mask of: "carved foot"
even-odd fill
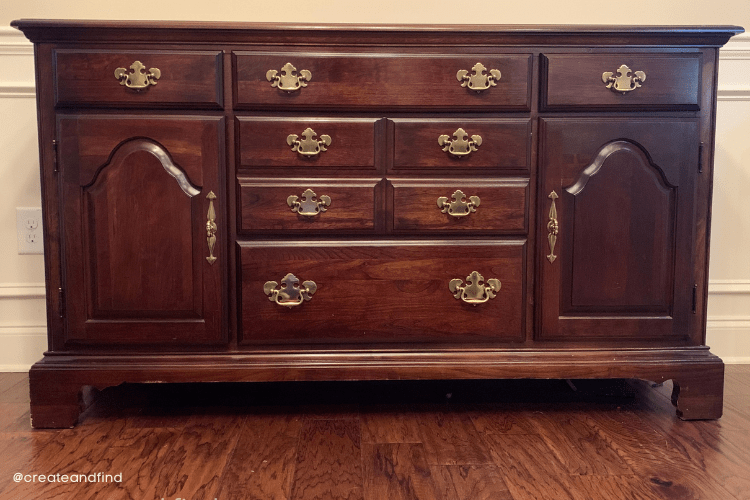
[[[69,428],[74,427],[84,406],[82,395],[82,386],[67,380],[59,374],[35,371],[33,367],[29,375],[30,381],[30,402],[31,424],[33,428]]]
[[[673,379],[674,386],[672,394],[672,401],[677,408],[677,414],[683,420],[719,419],[722,415],[723,408],[724,364],[720,363],[706,368],[700,368],[690,372],[686,372]]]

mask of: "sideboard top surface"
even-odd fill
[[[632,45],[682,45],[719,46],[724,44],[733,36],[745,31],[740,26],[624,26],[602,25],[492,25],[358,24],[254,23],[135,21],[53,20],[23,19],[14,21],[10,25],[20,30],[33,42],[80,42],[90,40],[146,43],[151,41],[174,42],[203,40],[207,43],[227,42],[240,43],[245,42],[278,44],[291,43],[298,45],[325,42],[331,44],[363,45],[376,44],[401,45],[423,44],[482,45],[489,44],[512,45],[600,45],[605,46]]]

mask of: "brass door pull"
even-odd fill
[[[310,301],[317,288],[316,282],[308,281],[303,282],[301,288],[299,285],[299,279],[289,272],[281,281],[281,288],[277,290],[278,283],[274,281],[269,281],[265,283],[263,289],[265,294],[269,296],[269,300],[279,305],[291,308],[300,305],[305,301]]]
[[[301,196],[301,201],[297,195],[290,195],[287,199],[287,204],[291,207],[291,211],[303,216],[307,216],[311,217],[323,212],[327,211],[327,207],[331,205],[331,198],[326,195],[321,195],[319,201],[316,197],[316,193],[310,189],[306,189]]]
[[[628,66],[623,64],[617,70],[618,76],[615,77],[613,72],[604,72],[602,75],[602,81],[606,84],[606,88],[610,88],[615,92],[621,92],[624,94],[640,87],[647,77],[644,71],[635,71],[633,76],[630,76],[631,70]]]
[[[471,69],[473,73],[471,74],[466,70],[459,70],[456,76],[457,80],[461,82],[461,86],[479,92],[488,89],[493,86],[496,86],[497,82],[501,77],[501,72],[496,69],[489,70],[489,74],[485,74],[487,68],[478,61]]]
[[[475,270],[466,278],[467,284],[464,285],[463,279],[454,279],[449,282],[449,288],[456,299],[460,299],[469,304],[476,305],[487,302],[489,299],[494,298],[501,287],[501,282],[497,279],[489,279],[484,284],[484,277]]]
[[[444,151],[448,152],[455,156],[461,157],[466,156],[475,151],[482,143],[482,138],[478,135],[472,135],[471,139],[467,140],[468,134],[464,129],[460,128],[453,133],[453,139],[448,135],[440,135],[438,138],[438,143]]]
[[[209,264],[213,264],[217,259],[213,254],[216,241],[216,237],[217,225],[215,221],[216,217],[213,201],[216,199],[216,195],[211,190],[207,196],[209,203],[206,226],[207,236],[207,242],[209,250],[209,256],[205,258]]]
[[[315,131],[309,127],[303,131],[301,141],[296,134],[292,134],[288,135],[287,140],[288,145],[292,147],[292,151],[295,151],[304,156],[314,156],[323,151],[327,151],[327,146],[330,146],[332,140],[330,136],[324,134],[320,136],[320,140],[314,139],[317,135]]]
[[[559,229],[555,200],[559,198],[554,189],[548,196],[552,201],[549,213],[549,219],[547,223],[548,239],[550,250],[550,254],[546,257],[552,264],[557,257],[554,253],[554,250]]]
[[[441,209],[442,213],[447,213],[454,217],[463,217],[475,212],[481,201],[478,196],[469,196],[469,202],[465,201],[466,195],[460,190],[456,190],[452,195],[452,201],[449,201],[449,197],[439,197],[437,200],[437,206]]]
[[[310,70],[300,70],[298,75],[296,68],[290,63],[286,63],[281,69],[280,73],[276,70],[268,70],[266,74],[266,79],[271,83],[271,87],[277,88],[289,93],[294,92],[306,86],[312,77]]]
[[[157,68],[151,68],[146,72],[146,66],[139,61],[135,61],[130,67],[132,71],[128,72],[126,68],[122,67],[117,68],[114,73],[115,78],[121,83],[119,84],[129,88],[138,90],[146,88],[151,85],[156,85],[161,75],[161,71]]]

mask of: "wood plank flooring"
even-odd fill
[[[526,500],[608,500],[613,499],[750,500],[750,365],[727,365],[724,417],[716,421],[682,422],[675,417],[668,384],[654,388],[644,381],[551,381],[477,381],[233,384],[125,385],[103,391],[76,428],[64,430],[32,430],[29,425],[27,374],[0,373],[0,499],[277,500]],[[121,474],[121,482],[13,481],[15,475]]]

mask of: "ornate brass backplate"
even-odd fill
[[[547,225],[548,235],[548,239],[550,250],[550,254],[546,257],[552,264],[557,257],[554,253],[554,250],[559,229],[555,200],[559,198],[559,197],[554,190],[548,196],[552,201],[549,213],[549,219]]]
[[[211,190],[206,197],[209,201],[209,206],[207,216],[206,231],[207,229],[207,242],[209,250],[209,256],[205,258],[209,264],[213,264],[217,259],[213,254],[216,241],[216,232],[218,228],[215,221],[216,217],[213,201],[216,199],[216,195]]]
[[[266,76],[267,80],[271,82],[271,86],[287,92],[293,92],[298,90],[302,87],[306,87],[312,76],[310,70],[300,70],[298,75],[296,68],[290,63],[286,63],[281,69],[280,73],[274,69],[267,71]]]
[[[292,151],[295,151],[304,156],[314,156],[318,154],[322,151],[327,151],[326,147],[330,145],[332,141],[331,137],[324,134],[320,136],[320,140],[315,139],[317,133],[309,127],[303,131],[301,141],[296,134],[290,134],[287,138],[288,145],[292,146]]]
[[[460,190],[456,190],[452,195],[452,201],[449,201],[449,197],[439,197],[437,200],[437,206],[441,209],[442,213],[447,213],[452,216],[457,217],[463,217],[475,212],[481,201],[478,196],[470,196],[468,202],[466,201],[466,195]]]
[[[291,207],[291,211],[303,216],[309,216],[311,217],[323,212],[327,211],[327,207],[331,205],[331,198],[326,195],[321,195],[319,200],[316,198],[317,194],[310,189],[306,189],[301,196],[301,201],[297,195],[290,195],[287,199],[287,204]]]
[[[490,299],[496,297],[495,293],[499,291],[501,287],[500,281],[493,278],[487,280],[486,285],[484,282],[484,277],[474,270],[466,279],[467,283],[465,286],[462,279],[454,279],[449,282],[449,288],[456,299],[460,299],[469,304],[476,305],[487,302]]]
[[[478,135],[472,135],[470,140],[467,140],[468,134],[461,127],[454,132],[452,141],[449,135],[440,135],[438,139],[438,144],[442,146],[443,150],[452,154],[452,155],[460,157],[468,155],[479,147],[482,143],[482,138]]]
[[[474,72],[470,75],[468,70],[458,70],[456,77],[463,87],[467,87],[478,92],[485,90],[497,85],[497,81],[501,78],[501,72],[496,69],[489,70],[489,74],[485,74],[487,68],[478,61],[471,69]]]
[[[635,71],[634,76],[630,76],[631,70],[628,66],[623,64],[617,70],[618,77],[613,76],[613,72],[604,72],[602,75],[602,80],[606,85],[606,87],[611,89],[616,92],[621,92],[624,94],[637,88],[641,87],[641,83],[645,81],[647,75],[642,71]]]
[[[263,289],[265,294],[269,296],[269,300],[279,305],[291,308],[300,305],[305,301],[311,300],[312,296],[317,290],[316,282],[308,281],[303,282],[301,288],[299,285],[299,279],[289,272],[281,281],[281,288],[277,290],[278,283],[274,281],[269,281],[265,283]]]
[[[132,71],[128,72],[126,68],[122,67],[117,68],[114,73],[115,78],[120,82],[120,84],[132,89],[144,89],[151,85],[157,85],[156,80],[160,78],[162,72],[157,68],[151,68],[146,72],[146,66],[139,61],[135,61],[130,67]]]

